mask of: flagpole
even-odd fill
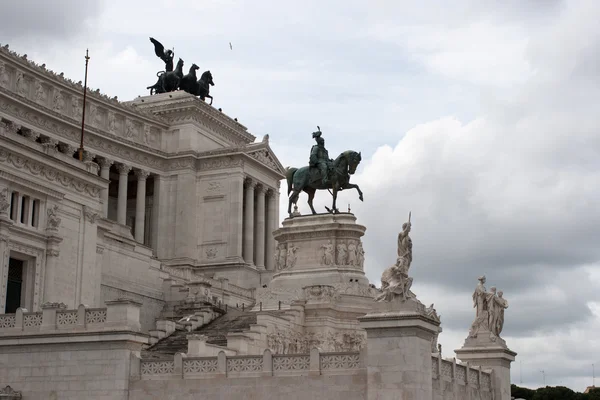
[[[88,69],[88,62],[90,58],[88,54],[88,50],[86,48],[85,65],[85,73],[84,88],[83,101],[82,118],[81,133],[80,137],[79,160],[83,162],[84,140],[85,115],[86,105],[87,81]]]

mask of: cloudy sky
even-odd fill
[[[395,261],[395,239],[402,223],[412,210],[414,257],[411,273],[415,278],[414,290],[424,303],[434,302],[442,317],[444,332],[440,338],[446,357],[461,346],[473,317],[471,295],[478,275],[486,274],[489,285],[503,290],[509,302],[503,336],[511,348],[520,354],[513,366],[513,382],[534,388],[542,384],[542,369],[549,385],[565,385],[580,391],[592,382],[592,363],[600,367],[600,139],[600,3],[596,0],[538,0],[368,1],[264,1],[254,0],[52,1],[22,0],[3,5],[0,42],[75,80],[83,79],[85,48],[90,48],[89,86],[125,101],[144,94],[163,66],[147,37],[154,36],[187,62],[213,71],[215,106],[241,121],[260,139],[266,133],[283,165],[302,166],[307,163],[312,133],[319,124],[332,157],[347,149],[362,151],[363,161],[354,179],[366,194],[362,205],[354,192],[340,194],[340,204],[351,209],[366,227],[367,275],[378,284],[381,271]],[[319,211],[330,200],[322,192],[317,199]],[[301,212],[308,211],[303,194]]]

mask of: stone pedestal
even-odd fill
[[[405,301],[395,300],[388,302],[375,303],[372,311],[359,319],[361,327],[367,331],[367,353],[366,360],[368,387],[367,400],[432,400],[432,356],[431,347],[432,340],[438,332],[440,323],[438,319],[428,314],[423,304],[413,297]]]
[[[494,400],[511,400],[510,364],[515,360],[517,353],[509,349],[506,345],[505,341],[499,337],[494,337],[487,331],[481,330],[475,338],[470,337],[465,340],[465,343],[461,349],[455,351],[459,359],[464,362],[468,362],[473,366],[480,366],[485,369],[489,369],[493,370],[492,383],[494,390]]]
[[[365,226],[356,223],[356,217],[348,212],[339,214],[322,214],[302,216],[284,219],[282,227],[274,232],[276,243],[275,254],[268,255],[275,258],[273,278],[266,289],[257,291],[257,301],[263,301],[263,309],[279,308],[279,300],[285,308],[293,301],[304,299],[304,288],[315,286],[332,286],[340,293],[363,295],[371,299],[374,294],[364,273],[363,264],[364,257],[358,251],[362,248],[361,239],[366,230]]]

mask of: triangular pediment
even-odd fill
[[[260,163],[266,166],[270,169],[284,176],[285,176],[285,169],[280,162],[266,141],[261,143],[255,144],[248,146],[246,154]]]

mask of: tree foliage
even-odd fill
[[[584,393],[576,392],[566,387],[562,386],[550,387],[551,386],[535,389],[536,390],[520,387],[513,384],[511,387],[511,396],[516,399],[535,400],[600,400],[600,388],[593,389],[588,393]]]

